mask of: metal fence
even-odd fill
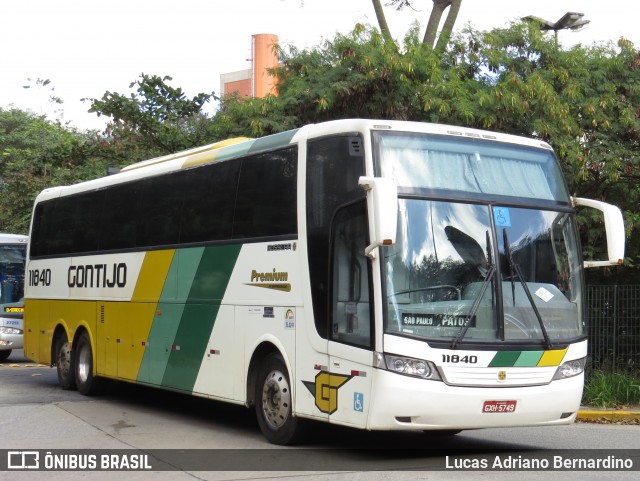
[[[589,322],[589,348],[587,369],[611,372],[640,372],[640,285],[614,285],[612,286],[588,286],[587,293],[587,299]]]

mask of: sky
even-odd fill
[[[90,104],[82,98],[100,98],[107,91],[130,94],[129,85],[142,74],[173,77],[170,86],[182,88],[189,98],[201,92],[220,92],[220,74],[249,68],[251,34],[266,33],[278,35],[281,44],[294,46],[300,49],[321,45],[324,40],[332,40],[337,32],[348,33],[359,23],[377,26],[371,0],[0,0],[0,108],[17,108],[34,112],[81,129],[102,129],[106,119],[87,113]],[[480,30],[504,27],[524,16],[532,15],[555,22],[567,12],[581,12],[590,22],[586,29],[576,32],[566,30],[559,33],[559,42],[566,47],[579,42],[586,45],[627,38],[640,48],[640,30],[636,26],[640,5],[637,0],[538,0],[532,3],[521,0],[463,0],[456,26],[458,30],[468,23]],[[432,0],[415,0],[416,10],[397,12],[390,7],[385,8],[393,37],[401,39],[416,19],[424,30],[431,8]],[[52,93],[63,100],[62,108],[55,111],[47,100]],[[47,87],[39,89],[36,79],[51,80]]]

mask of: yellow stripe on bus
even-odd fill
[[[185,160],[182,166],[183,169],[214,161],[221,148],[240,143],[253,139],[246,137],[239,137],[237,138],[232,138],[221,141],[211,145],[209,150],[203,152],[199,152],[188,156]]]
[[[114,302],[107,306],[116,325],[116,336],[108,341],[117,351],[117,364],[106,366],[110,374],[128,380],[136,380],[144,355],[149,335],[157,308],[157,304],[161,296],[174,255],[175,250],[147,251],[136,285],[131,302],[127,303]]]
[[[134,302],[152,302],[157,303],[161,295],[172,260],[176,250],[160,250],[158,251],[150,251],[145,254],[145,257],[131,301]]]
[[[545,351],[542,357],[537,365],[541,367],[546,366],[559,366],[566,354],[568,348],[561,350],[555,350]]]

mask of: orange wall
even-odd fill
[[[251,97],[251,79],[247,79],[238,81],[226,82],[224,85],[224,94],[227,95],[234,93],[238,93],[242,97]]]
[[[242,97],[252,97],[262,98],[269,94],[277,95],[276,84],[276,79],[267,72],[267,69],[278,67],[279,63],[275,47],[278,43],[278,36],[271,34],[257,34],[252,36],[251,57],[252,65],[247,74],[248,78],[243,80],[244,74],[239,77],[231,74],[243,74],[243,71],[220,75],[223,77],[228,75],[238,80],[232,80],[224,83],[222,90],[224,95],[228,95],[233,93],[237,93]]]
[[[257,34],[252,36],[252,41],[254,88],[254,97],[262,98],[270,93],[276,94],[275,85],[275,78],[268,73],[266,69],[270,68],[274,68],[278,66],[277,53],[274,46],[278,44],[278,36],[270,34]]]

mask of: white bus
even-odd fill
[[[6,360],[14,349],[23,349],[24,278],[26,253],[28,237],[23,235],[0,233],[0,361]]]
[[[135,164],[115,175],[67,187],[48,188],[37,197],[33,212],[27,270],[25,355],[36,361],[56,365],[61,387],[92,395],[107,377],[255,407],[260,428],[270,443],[285,444],[295,442],[302,422],[309,419],[372,430],[435,430],[449,432],[487,427],[566,424],[574,421],[580,404],[587,347],[584,305],[583,267],[573,207],[587,201],[570,197],[552,148],[544,142],[502,134],[441,125],[391,121],[341,120],[312,125],[263,138],[231,140]],[[608,264],[621,264],[624,254],[623,218],[617,208],[593,201],[603,212],[608,232]]]

